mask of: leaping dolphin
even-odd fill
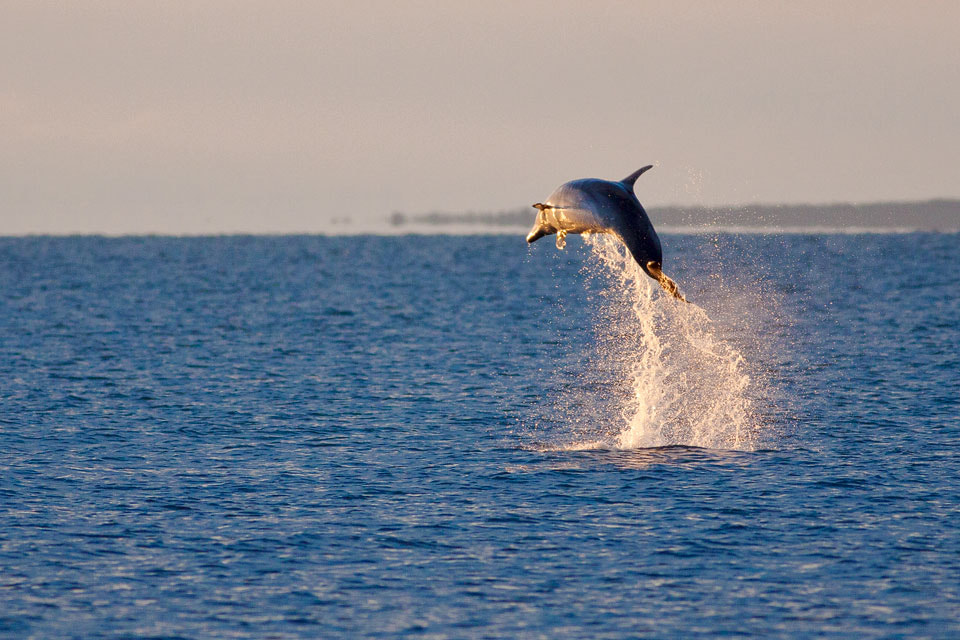
[[[539,210],[533,227],[525,239],[531,243],[546,235],[559,234],[558,245],[562,247],[563,239],[567,233],[612,233],[621,239],[644,272],[659,283],[663,289],[681,301],[686,301],[675,282],[661,271],[662,253],[661,244],[652,224],[634,192],[634,184],[638,177],[654,165],[646,165],[618,182],[590,178],[570,181],[557,188],[546,202],[531,205]]]

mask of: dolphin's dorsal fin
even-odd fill
[[[645,172],[653,167],[653,165],[648,165],[639,169],[628,176],[621,181],[621,183],[628,187],[631,190],[633,190],[636,179]]]

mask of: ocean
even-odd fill
[[[560,252],[546,239],[528,247],[521,236],[0,237],[0,636],[14,638],[960,638],[960,235],[943,233],[867,234],[717,234],[663,235],[664,267],[692,304],[666,297],[611,241],[570,236]]]

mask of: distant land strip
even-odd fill
[[[762,204],[712,207],[692,206],[673,206],[648,208],[648,214],[658,228],[705,228],[818,230],[823,229],[892,229],[951,232],[960,231],[960,199],[934,199],[925,201],[856,204],[844,203],[830,204],[770,205]],[[486,228],[515,227],[522,228],[532,226],[536,212],[533,208],[495,212],[434,212],[419,214],[393,213],[388,220],[394,227],[415,226],[448,226]]]

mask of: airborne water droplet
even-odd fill
[[[556,246],[559,250],[563,250],[566,245],[566,238],[567,232],[563,230],[557,232],[556,241]]]

